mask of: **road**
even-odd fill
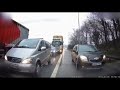
[[[89,68],[85,68],[77,70],[75,67],[75,64],[72,62],[71,57],[71,52],[69,50],[65,49],[64,48],[63,54],[59,55],[55,56],[57,57],[53,57],[52,56],[51,63],[50,65],[46,65],[42,67],[41,72],[39,77],[46,78],[85,78],[83,77],[87,78],[91,78],[90,77],[94,78],[94,77],[96,78],[97,77],[99,78],[110,77],[110,75],[114,75],[119,72],[120,72],[120,62],[119,60],[117,61],[114,60],[114,62],[110,62],[106,63],[101,69],[94,68],[96,69]],[[3,77],[10,77],[17,78],[30,77],[29,75],[23,74],[22,75],[14,73],[15,74],[11,74],[11,72],[9,72],[8,75],[3,75]],[[4,69],[3,71],[5,71]]]

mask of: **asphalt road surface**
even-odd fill
[[[108,62],[100,68],[87,68],[79,69],[77,70],[74,63],[72,62],[71,57],[71,52],[65,48],[64,49],[64,50],[62,54],[60,55],[55,56],[57,57],[52,57],[51,60],[51,64],[47,65],[44,65],[41,70],[40,75],[39,77],[46,78],[88,78],[92,77],[92,78],[96,77],[101,78],[112,77],[114,78],[115,76],[114,75],[118,74],[118,79],[120,76],[119,77],[120,69],[120,61],[118,60],[114,60],[110,62]],[[26,74],[22,74],[12,73],[4,70],[7,70],[4,68],[3,70],[1,67],[5,66],[3,65],[5,64],[0,63],[0,70],[1,69],[2,69],[0,73],[0,77],[5,77],[20,78],[27,78],[31,77],[30,75]],[[7,72],[8,73],[3,73],[3,72]]]
[[[74,63],[72,61],[71,56],[71,52],[69,50],[65,49],[64,52],[63,58],[61,62],[61,64],[58,70],[58,72],[56,76],[58,78],[92,78],[90,77],[95,78],[106,78],[112,76],[110,77],[114,77],[115,74],[116,76],[116,72],[120,72],[120,62],[115,60],[114,60],[110,62],[105,62],[107,63],[100,68],[86,68],[88,67],[80,69],[77,70]],[[119,75],[118,79],[120,77]]]

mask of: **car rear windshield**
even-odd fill
[[[93,52],[98,51],[96,47],[91,45],[80,45],[79,47],[79,51],[82,52]]]
[[[24,40],[23,40],[17,44],[16,44],[14,48],[36,48],[38,44],[39,40],[37,39],[26,39]]]

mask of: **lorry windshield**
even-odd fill
[[[23,40],[14,46],[14,48],[36,48],[39,41],[38,39],[26,39],[24,40]]]
[[[52,44],[52,46],[56,47],[61,45],[63,44],[59,41],[53,41]]]

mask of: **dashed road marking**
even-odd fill
[[[64,54],[64,49],[63,52],[60,57],[55,67],[51,76],[51,78],[55,78],[57,74],[61,61]]]

